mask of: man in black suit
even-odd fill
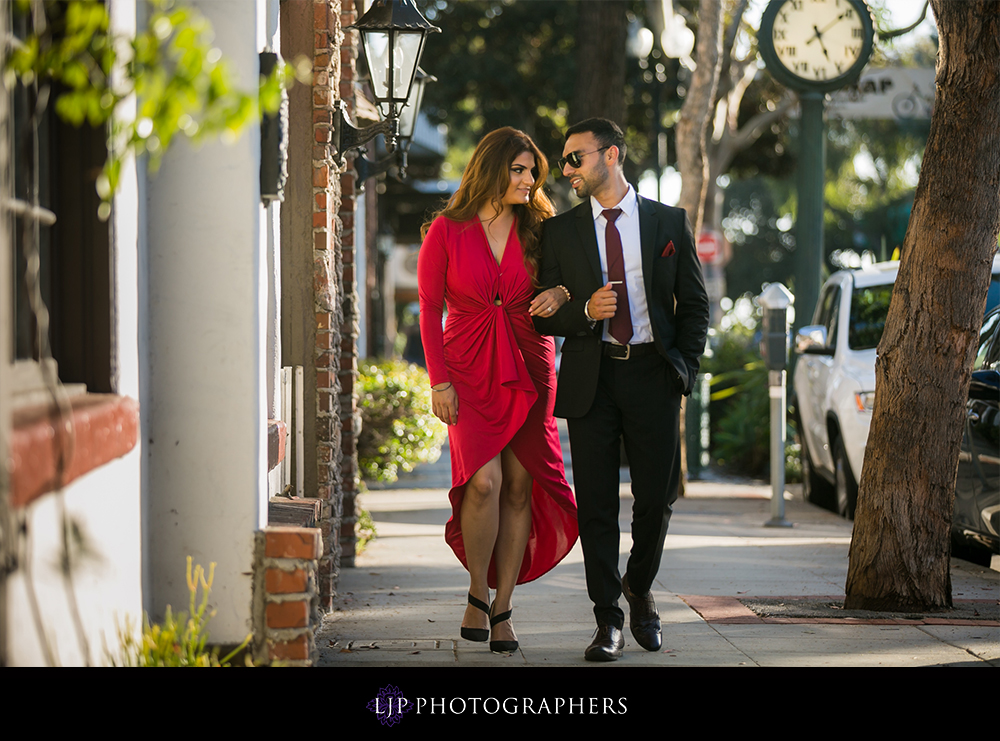
[[[657,651],[662,643],[660,621],[650,590],[657,573],[673,501],[677,498],[680,472],[679,413],[681,397],[692,390],[707,337],[709,306],[694,240],[684,211],[639,197],[624,177],[625,143],[621,128],[607,119],[589,119],[569,128],[560,167],[578,196],[586,200],[581,205],[544,223],[541,244],[541,284],[565,287],[570,299],[557,309],[542,306],[534,321],[539,332],[564,337],[554,414],[568,420],[581,537],[588,588],[599,628],[584,657],[592,661],[613,661],[622,656],[624,617],[617,600],[623,592],[630,607],[630,628],[637,642],[646,650]],[[632,528],[633,545],[624,578],[618,571],[621,439],[629,462],[634,500]]]

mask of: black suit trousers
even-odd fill
[[[627,567],[631,592],[641,595],[650,589],[658,570],[672,507],[678,495],[680,464],[678,424],[681,395],[674,383],[669,363],[658,352],[624,360],[602,356],[598,386],[592,408],[582,417],[568,419],[580,531],[588,589],[598,623],[624,628],[624,614],[618,605],[621,589],[619,566],[620,452],[623,440],[629,466],[634,500],[632,511],[632,547]]]

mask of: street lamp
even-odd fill
[[[395,153],[377,162],[370,162],[363,154],[358,156],[354,162],[359,182],[363,182],[369,178],[387,172],[398,160],[399,178],[405,177],[408,152],[415,132],[416,122],[420,112],[425,87],[427,83],[437,81],[436,77],[428,74],[418,67],[416,71],[409,99],[399,114],[398,147]]]
[[[427,83],[437,81],[436,77],[428,74],[418,66],[409,99],[406,105],[399,114],[399,133],[400,147],[403,152],[407,152],[414,136],[417,119],[422,106],[422,101],[425,89]]]
[[[656,180],[656,198],[660,201],[663,170],[666,164],[666,138],[663,132],[660,100],[661,80],[656,79],[660,76],[656,69],[658,63],[649,59],[656,45],[656,36],[653,31],[641,25],[638,19],[633,18],[629,25],[626,46],[626,52],[628,56],[637,60],[643,82],[650,85],[649,97],[650,101],[650,117],[652,121],[652,144],[653,164]],[[652,67],[653,71],[645,71]]]
[[[344,112],[344,103],[340,102],[334,125],[338,150],[342,163],[346,152],[362,146],[379,134],[385,135],[387,151],[394,152],[398,143],[400,118],[410,96],[426,35],[441,30],[428,22],[410,0],[375,0],[369,10],[354,24],[347,29],[357,29],[361,34],[374,97],[385,120],[360,130],[349,123]]]

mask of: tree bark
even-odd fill
[[[706,142],[708,127],[712,117],[721,68],[724,19],[721,0],[700,0],[698,30],[695,52],[696,69],[685,97],[676,128],[676,141],[678,168],[682,177],[682,188],[678,205],[687,211],[696,236],[701,226],[707,181],[709,176]]]
[[[860,486],[846,588],[846,609],[921,610],[951,607],[950,531],[958,457],[970,377],[1000,223],[1000,3],[996,0],[931,1],[940,34],[935,105],[921,173],[884,334],[878,348],[875,406]]]
[[[712,117],[722,64],[722,53],[724,18],[721,0],[701,0],[698,18],[698,30],[695,51],[696,69],[685,97],[676,127],[676,142],[678,169],[682,178],[682,187],[678,205],[686,210],[696,239],[701,229],[709,174],[709,160],[706,152],[708,127]],[[687,470],[686,419],[687,399],[682,401],[680,419],[680,442],[681,472],[679,491],[680,497],[686,494]]]
[[[574,123],[590,117],[600,117],[612,120],[624,128],[626,123],[626,108],[624,95],[626,75],[627,5],[619,0],[588,0],[579,3],[579,13],[577,67],[578,71],[570,123]]]

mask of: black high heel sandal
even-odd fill
[[[489,640],[490,631],[486,629],[470,628],[462,626],[461,629],[461,635],[463,639],[475,642],[485,642]],[[468,593],[468,603],[480,610],[488,615],[490,614],[490,606]]]
[[[518,640],[502,640],[498,641],[490,640],[490,651],[496,653],[511,653],[517,650],[519,646]],[[490,622],[491,628],[496,625],[511,618],[512,613],[512,609],[498,615],[490,617]],[[490,611],[492,614],[492,606]]]

